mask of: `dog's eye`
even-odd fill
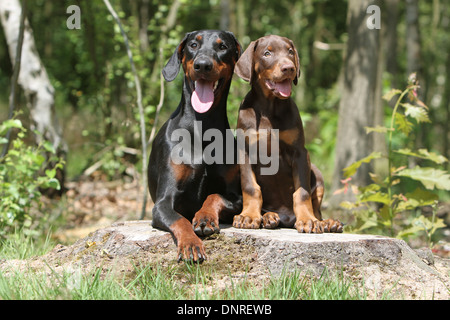
[[[195,42],[194,42],[190,44],[190,47],[194,49],[196,49],[198,46],[199,45]]]
[[[220,51],[221,50],[225,50],[229,48],[223,43],[222,42],[219,46]]]
[[[288,52],[290,55],[294,55],[294,50],[291,48],[289,48]]]
[[[267,50],[267,51],[264,52],[264,56],[267,57],[271,56],[271,52]]]

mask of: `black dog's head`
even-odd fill
[[[188,85],[192,92],[191,103],[195,111],[199,113],[207,112],[213,105],[215,101],[220,101],[223,93],[228,88],[232,78],[235,64],[239,58],[241,53],[241,46],[233,34],[227,31],[211,30],[203,30],[187,33],[162,71],[164,78],[168,81],[173,81],[179,73],[180,65],[184,66],[183,67]]]

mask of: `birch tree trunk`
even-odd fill
[[[22,49],[20,69],[18,79],[18,83],[23,90],[32,120],[32,129],[37,130],[41,133],[45,140],[50,141],[57,152],[57,155],[65,158],[67,151],[67,147],[62,135],[62,131],[55,113],[54,102],[54,88],[50,82],[45,68],[42,63],[36,48],[32,30],[27,19],[25,17],[25,24]],[[22,9],[19,0],[0,0],[0,19],[4,32],[12,65],[14,66],[15,61]],[[57,177],[61,185],[63,191],[64,171],[58,171]],[[40,136],[36,135],[37,144],[42,140]]]
[[[43,134],[44,138],[51,142],[56,150],[61,150],[65,153],[67,148],[62,136],[62,131],[57,119],[54,108],[54,88],[50,82],[46,70],[41,61],[34,42],[33,32],[26,18],[21,59],[21,66],[19,74],[18,82],[24,92],[29,110],[33,121],[34,128]],[[0,18],[3,28],[8,46],[11,62],[14,66],[15,60],[17,43],[18,39],[21,13],[22,9],[19,0],[0,0]]]

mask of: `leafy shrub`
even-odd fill
[[[414,127],[411,118],[419,124],[423,122],[430,122],[428,115],[428,108],[417,97],[418,87],[414,73],[408,79],[408,87],[403,91],[394,88],[382,97],[389,102],[393,97],[400,95],[396,102],[392,115],[389,128],[385,127],[366,128],[366,133],[377,132],[387,135],[388,145],[387,156],[379,152],[375,152],[343,169],[346,179],[342,181],[346,186],[337,192],[345,192],[350,186],[358,196],[356,202],[343,202],[341,206],[348,209],[364,208],[364,210],[354,210],[356,224],[350,228],[352,232],[359,232],[365,230],[374,230],[378,232],[388,229],[392,235],[402,238],[406,238],[424,232],[429,242],[436,230],[445,226],[442,219],[437,218],[435,214],[437,210],[438,195],[433,191],[437,189],[444,190],[450,190],[450,174],[444,170],[431,167],[422,167],[418,164],[413,168],[407,168],[408,161],[407,157],[414,157],[431,161],[439,165],[448,161],[445,157],[425,149],[413,151],[408,148],[392,149],[393,133],[408,135]],[[350,183],[351,177],[363,163],[368,163],[383,156],[388,159],[388,174],[384,179],[375,174],[370,174],[374,183],[367,186],[357,188]],[[432,206],[434,214],[430,217],[426,217],[421,214],[417,216],[395,229],[394,224],[401,213],[413,211],[424,206]],[[420,182],[423,187],[417,187],[414,191],[403,194],[401,186],[407,183],[405,177]],[[402,102],[406,96],[409,102]],[[399,108],[403,108],[403,114]],[[402,161],[398,161],[400,155]],[[377,204],[374,208],[373,203]]]
[[[53,146],[48,142],[43,140],[38,146],[27,146],[24,141],[27,131],[23,126],[20,120],[16,119],[11,119],[0,124],[0,145],[7,143],[6,132],[10,129],[14,129],[18,130],[17,137],[12,141],[8,152],[0,161],[0,238],[5,237],[17,228],[23,228],[24,232],[30,234],[32,230],[33,219],[30,214],[30,210],[34,207],[40,209],[41,207],[41,194],[40,189],[52,188],[59,189],[60,187],[59,181],[55,178],[57,169],[63,168],[63,161],[57,158]],[[53,168],[49,168],[49,163],[57,163]]]

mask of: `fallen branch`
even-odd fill
[[[140,117],[141,136],[142,146],[142,172],[143,188],[144,192],[143,197],[143,202],[140,216],[141,218],[145,217],[147,200],[147,145],[145,128],[145,124],[144,111],[142,103],[142,95],[140,83],[136,70],[131,50],[130,49],[127,36],[121,24],[120,19],[108,0],[103,0],[106,6],[113,17],[117,23],[120,29],[122,35],[124,39],[124,43],[126,47],[128,56],[130,61],[131,69],[134,76],[134,80],[136,88],[137,94],[137,104],[139,109]]]

